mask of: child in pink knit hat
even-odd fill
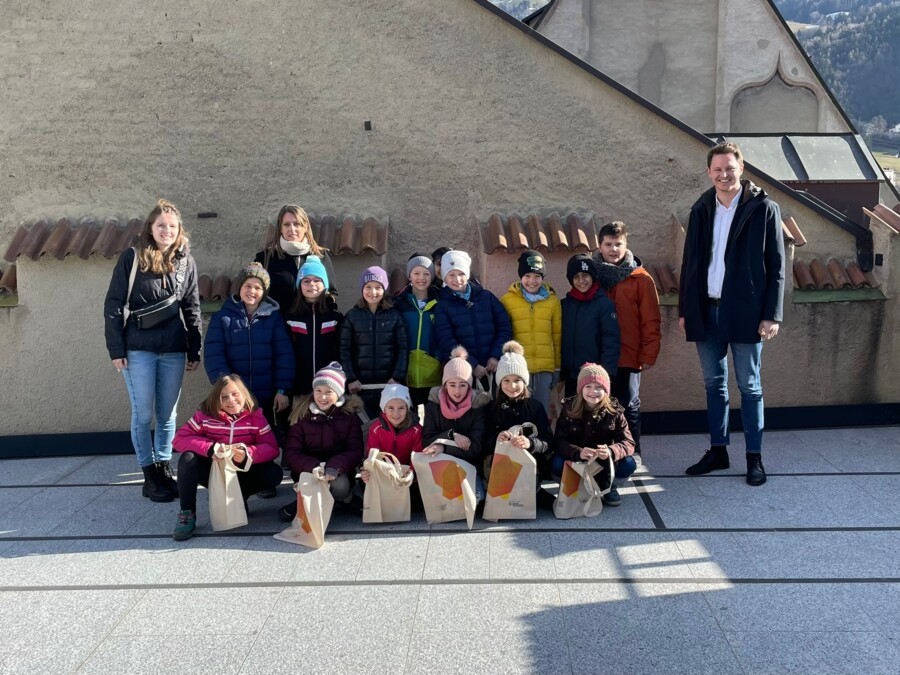
[[[622,500],[617,490],[638,468],[633,458],[634,442],[628,427],[623,408],[610,395],[610,379],[606,370],[596,363],[585,363],[578,373],[576,395],[564,401],[562,411],[558,419],[554,437],[555,456],[552,461],[552,473],[557,476],[561,475],[566,460],[577,461],[606,460],[611,454],[615,463],[615,479],[609,493],[602,498],[607,506],[619,506]]]

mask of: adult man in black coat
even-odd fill
[[[722,143],[709,150],[707,173],[713,185],[692,207],[684,248],[679,293],[679,323],[688,341],[696,343],[705,385],[711,446],[700,461],[685,470],[688,475],[700,475],[729,467],[727,349],[731,347],[736,379],[741,395],[741,411],[747,454],[747,483],[761,486],[766,480],[761,454],[763,422],[763,401],[760,373],[762,342],[776,337],[783,316],[784,252],[779,206],[751,181],[741,179],[744,167],[741,149],[735,143]]]

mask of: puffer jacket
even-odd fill
[[[442,415],[439,398],[440,387],[435,387],[430,391],[428,401],[425,406],[425,422],[423,428],[423,447],[448,440],[452,441],[454,434],[462,434],[471,440],[470,448],[465,451],[454,445],[443,443],[443,451],[452,456],[465,460],[475,466],[479,475],[483,475],[484,439],[486,408],[491,402],[490,394],[482,391],[473,392],[472,407],[457,419],[447,419]]]
[[[454,293],[446,286],[441,289],[435,313],[435,327],[439,358],[444,362],[450,359],[450,354],[456,346],[461,345],[469,352],[468,362],[474,367],[485,366],[490,358],[501,358],[503,344],[512,338],[512,329],[508,315],[502,304],[493,294],[470,280],[471,294],[470,299],[466,301]]]
[[[340,360],[349,383],[357,379],[364,384],[386,383],[391,377],[398,382],[404,382],[406,377],[408,354],[407,332],[405,324],[399,311],[392,307],[388,309],[379,309],[375,312],[355,306],[346,313],[340,332]]]
[[[561,301],[562,311],[562,328],[561,367],[563,379],[576,379],[581,366],[587,362],[600,363],[612,378],[616,374],[620,353],[620,335],[614,304],[598,286],[595,296],[591,300],[581,301],[569,295]]]
[[[304,472],[311,472],[324,461],[326,473],[334,476],[354,472],[363,460],[363,442],[361,421],[357,413],[362,409],[362,402],[357,396],[351,396],[340,405],[333,406],[327,413],[320,410],[309,397],[299,403],[300,419],[290,427],[284,447],[284,456],[294,478]]]
[[[305,262],[307,256],[293,256],[285,254],[282,258],[265,250],[258,252],[253,260],[263,265],[270,275],[270,283],[269,296],[277,302],[285,313],[291,310],[298,293],[296,283],[299,270]],[[335,277],[332,261],[327,252],[323,252],[322,262],[329,277],[330,284],[333,285]],[[328,288],[329,292],[335,294],[334,288]]]
[[[115,266],[104,304],[105,336],[108,352],[111,359],[126,358],[128,350],[162,353],[186,352],[189,363],[200,361],[201,339],[201,312],[197,282],[198,278],[196,264],[186,244],[176,258],[187,257],[187,269],[181,287],[178,291],[182,318],[177,316],[153,328],[140,330],[131,316],[123,327],[123,310],[128,301],[128,284],[131,270],[136,258],[135,248],[130,248],[122,252]],[[176,284],[176,272],[161,275],[137,269],[130,297],[130,310],[139,309],[169,297]]]
[[[585,447],[593,448],[602,445],[607,445],[612,453],[614,461],[618,461],[625,457],[634,453],[634,442],[625,417],[623,408],[616,403],[616,415],[600,409],[593,414],[585,409],[581,419],[569,417],[574,397],[564,402],[562,411],[557,421],[553,446],[556,453],[569,460],[581,461],[580,452]]]
[[[510,400],[502,394],[498,394],[503,400],[494,401],[486,410],[485,454],[493,454],[498,435],[503,431],[508,431],[511,427],[529,423],[534,424],[537,430],[537,435],[531,438],[531,444],[528,450],[532,455],[543,455],[550,449],[553,436],[545,409],[541,403],[533,398],[529,397],[520,398],[516,400]]]
[[[222,411],[218,417],[210,416],[200,410],[196,411],[192,418],[176,432],[172,445],[177,452],[192,452],[207,457],[211,457],[216,443],[231,444],[243,443],[247,449],[247,453],[254,463],[269,462],[275,460],[279,452],[277,441],[260,407],[250,411],[245,409],[235,419]]]
[[[395,297],[395,306],[402,314],[407,330],[409,355],[406,384],[413,388],[425,388],[439,385],[441,381],[441,372],[434,333],[435,310],[438,299],[438,290],[432,286],[428,290],[428,298],[424,307],[420,308],[410,285]]]
[[[236,296],[230,296],[223,304],[222,308],[211,317],[205,340],[205,368],[211,384],[221,376],[234,373],[239,375],[261,405],[268,405],[273,399],[277,390],[290,391],[294,378],[294,359],[289,338],[276,302],[268,298],[263,299],[252,318],[248,318],[243,302]]]
[[[383,414],[369,428],[366,444],[366,456],[372,448],[392,454],[404,465],[411,466],[411,453],[422,451],[422,427],[414,417],[412,425],[402,430],[396,430]]]
[[[660,326],[661,322],[658,295],[655,284],[649,273],[641,264],[640,259],[634,258],[636,266],[631,275],[607,289],[608,296],[614,301],[620,332],[620,353],[618,366],[638,370],[645,364],[653,366],[660,352],[661,331]]]
[[[292,391],[294,395],[304,395],[312,392],[312,381],[316,372],[333,361],[340,360],[340,327],[343,320],[343,314],[337,310],[337,304],[329,295],[326,303],[327,309],[323,312],[318,311],[316,304],[308,304],[304,312],[292,312],[286,315],[288,329],[293,349],[295,365],[295,377]]]
[[[552,372],[561,369],[561,349],[562,313],[560,301],[554,290],[547,284],[543,284],[550,294],[547,298],[534,303],[529,302],[524,296],[521,282],[515,282],[501,298],[501,302],[509,315],[512,327],[513,338],[523,346],[529,373]]]

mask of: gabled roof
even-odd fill
[[[524,33],[621,94],[681,131],[697,140],[707,147],[712,147],[716,143],[705,135],[641,96],[585,61],[571,53],[530,26],[516,19],[487,0],[472,0],[483,8]],[[857,257],[861,268],[866,271],[871,270],[874,263],[873,241],[872,232],[803,193],[798,192],[753,164],[746,162],[747,167],[756,175],[774,185],[786,195],[810,209],[855,237],[857,248]],[[784,20],[776,10],[779,19],[784,25]],[[800,47],[792,33],[792,39]],[[805,59],[809,59],[801,49]],[[828,90],[833,101],[833,94]]]

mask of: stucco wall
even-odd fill
[[[141,214],[161,195],[183,207],[200,269],[231,272],[257,248],[261,224],[288,200],[325,212],[390,216],[389,266],[404,264],[409,253],[445,244],[480,251],[477,223],[493,212],[575,211],[598,213],[598,223],[618,217],[631,225],[638,254],[653,262],[672,258],[671,212],[692,202],[705,186],[705,144],[673,127],[470,0],[347,0],[339,3],[275,0],[265,3],[164,2],[152,4],[106,0],[45,5],[20,0],[6,3],[0,35],[0,77],[10,93],[0,114],[0,138],[6,151],[0,191],[7,199],[0,220],[0,242],[7,242],[20,222],[42,216]],[[13,346],[0,355],[0,435],[127,428],[128,416],[123,387],[104,352],[100,308],[114,261],[19,261],[20,307],[0,311],[0,344]],[[674,309],[664,310],[665,357],[648,379],[648,410],[701,408],[702,398],[694,354],[675,333]],[[845,375],[823,369],[799,370],[791,342],[785,338],[767,348],[767,402],[771,405],[797,404],[780,383],[810,378],[836,402],[849,401],[851,391],[838,385]],[[796,208],[804,233],[822,233],[817,247],[832,239],[850,254],[847,237],[807,209]],[[370,259],[338,261],[343,310],[355,301],[355,278]],[[181,414],[185,416],[206,387],[202,374],[189,375]],[[899,400],[895,387],[878,380],[876,394],[883,400]],[[217,220],[196,220],[199,211],[218,211]]]
[[[652,0],[560,0],[538,28],[540,32],[693,127],[703,132],[848,131],[848,126],[771,7],[765,0],[688,0],[680,2],[656,2]],[[733,118],[734,100],[742,90],[766,84],[777,72],[788,87],[753,91],[766,114]]]

